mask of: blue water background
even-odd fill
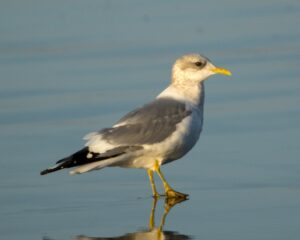
[[[77,150],[84,144],[82,138],[86,133],[113,125],[124,113],[154,98],[169,83],[171,66],[176,58],[184,53],[197,52],[205,54],[217,65],[231,69],[233,77],[215,76],[206,81],[206,97],[204,130],[199,142],[193,150],[181,160],[165,166],[163,170],[168,180],[176,189],[190,194],[190,200],[174,207],[167,217],[164,228],[194,239],[257,239],[299,239],[300,235],[300,66],[300,1],[259,0],[247,1],[230,0],[226,1],[91,1],[20,1],[14,0],[0,2],[0,172],[0,237],[7,240],[22,239],[72,239],[83,235],[93,237],[112,237],[137,232],[148,227],[148,220],[152,202],[149,183],[145,171],[114,168],[72,177],[65,171],[43,177],[39,176],[39,171],[53,164],[56,160]],[[160,200],[157,207],[158,221],[163,211],[164,201]]]

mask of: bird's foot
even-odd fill
[[[165,209],[167,212],[170,211],[171,208],[177,204],[179,204],[180,203],[188,200],[188,197],[184,198],[165,198]]]
[[[187,197],[190,195],[182,193],[175,191],[172,189],[168,189],[166,192],[166,197],[169,198],[181,199],[185,200],[189,198]]]

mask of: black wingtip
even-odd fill
[[[73,154],[56,162],[56,165],[55,165],[40,172],[40,175],[44,175],[66,168],[68,168],[84,164],[90,162],[86,162],[86,157],[88,153],[88,149],[89,148],[85,147],[84,148]]]
[[[42,171],[41,170],[40,175],[45,175],[49,173],[50,171],[47,169],[46,169]]]
[[[46,175],[46,174],[54,172],[60,170],[64,168],[62,165],[60,165],[50,168],[44,170],[40,172],[40,175]]]

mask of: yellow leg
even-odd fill
[[[155,212],[158,199],[159,198],[155,198],[155,196],[153,199],[151,211],[149,221],[149,230],[152,231],[155,227]]]
[[[158,198],[160,196],[157,191],[156,188],[153,176],[153,170],[149,169],[147,171],[149,178],[151,186],[152,192],[154,198]]]
[[[155,168],[155,170],[161,179],[163,183],[164,188],[166,196],[169,198],[180,198],[187,199],[188,195],[186,194],[174,191],[167,182],[162,173],[160,169],[160,167],[158,161],[156,161]]]

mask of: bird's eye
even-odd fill
[[[205,64],[205,62],[204,62],[199,61],[194,64],[198,67],[203,67]]]

